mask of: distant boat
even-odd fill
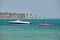
[[[52,24],[45,24],[39,23],[38,26],[52,26]]]
[[[11,21],[8,23],[13,24],[31,24],[31,22],[27,22],[18,20],[14,21]]]

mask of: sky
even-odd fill
[[[26,13],[30,14],[30,13],[34,15],[42,16],[44,18],[60,18],[60,0],[0,0],[0,12],[9,12],[20,13],[24,13],[28,14]]]

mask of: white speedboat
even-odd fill
[[[10,24],[31,24],[31,22],[19,21],[21,20],[17,20],[15,21],[10,21]]]

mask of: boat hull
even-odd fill
[[[9,24],[32,24],[30,23],[12,23],[12,22]]]
[[[38,24],[38,26],[52,26],[52,24]]]

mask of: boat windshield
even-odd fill
[[[15,21],[19,21],[21,20],[17,20]]]
[[[15,21],[20,21],[19,19]],[[22,22],[23,21],[21,21],[21,22]]]

